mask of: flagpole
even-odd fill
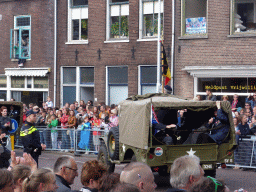
[[[161,51],[161,47],[160,43],[161,33],[160,28],[161,30],[161,0],[158,0],[158,9],[159,7],[158,14],[158,36],[157,53],[157,83],[156,92],[159,93],[160,93],[161,83],[160,84],[161,78],[161,55],[160,57]]]

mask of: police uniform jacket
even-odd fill
[[[39,132],[36,127],[35,127],[33,123],[30,123],[26,121],[25,122],[22,127],[20,132],[20,136],[22,141],[22,143],[24,147],[24,152],[30,153],[30,154],[34,153],[38,155],[41,155],[42,148],[41,145]]]

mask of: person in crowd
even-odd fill
[[[87,103],[87,105],[92,106],[93,106],[93,101],[92,100],[88,100]]]
[[[10,110],[8,116],[13,119],[15,119],[18,123],[19,121],[19,114],[20,114],[19,110],[16,110],[12,104],[10,107]]]
[[[190,190],[192,185],[204,176],[204,171],[200,165],[200,160],[197,156],[193,155],[185,155],[174,160],[174,161],[171,167],[170,174],[170,183],[173,188],[167,190],[166,192],[168,192],[189,191]]]
[[[69,142],[69,133],[67,129],[69,127],[67,127],[69,115],[69,108],[65,108],[67,107],[63,108],[63,115],[60,119],[62,131],[62,146],[61,146],[63,150],[64,148],[65,152],[69,152],[68,151],[67,149],[71,146],[68,146]]]
[[[167,94],[172,94],[172,89],[169,85],[165,85],[164,88],[164,93]]]
[[[8,168],[9,164],[9,161],[11,157],[11,152],[7,149],[6,145],[6,141],[5,138],[6,134],[1,132],[3,131],[0,128],[0,168]]]
[[[93,109],[93,114],[96,115],[94,114],[99,114],[98,106],[94,106]]]
[[[32,110],[34,106],[34,104],[33,103],[29,103],[29,105],[28,110]]]
[[[254,108],[253,106],[252,115],[255,116],[256,116],[256,105]]]
[[[239,143],[239,135],[241,135],[241,133],[238,127],[238,125],[240,122],[238,118],[236,117],[234,117],[233,120],[235,130],[236,142],[238,145]],[[237,158],[236,160],[237,154],[236,156],[237,150],[237,148],[234,152],[235,156],[234,154],[234,159],[235,165],[234,169],[239,169],[239,164],[237,162]]]
[[[30,167],[31,168],[31,172],[35,172],[33,171],[37,170],[37,164],[36,162],[31,155],[27,153],[23,153],[23,156],[21,157],[16,157],[16,153],[13,151],[11,151],[11,163],[9,167],[8,168],[9,171],[11,171],[18,165],[25,165]]]
[[[201,101],[202,100],[201,95],[195,95],[197,96],[192,99],[195,101]]]
[[[10,130],[12,130],[11,125],[11,119],[6,115],[8,114],[7,107],[3,106],[0,109],[1,113],[0,120],[0,128],[2,129],[2,133],[4,133],[8,135]]]
[[[59,127],[61,124],[60,119],[61,119],[63,114],[62,111],[63,110],[58,110],[56,117],[57,121],[58,119],[59,125],[58,123]]]
[[[29,177],[25,178],[23,183],[22,186],[22,191],[25,192],[40,192],[49,191],[53,191],[55,192],[58,188],[57,184],[56,183],[56,177],[52,170],[51,170],[47,168],[41,168],[32,173]]]
[[[242,107],[241,102],[237,99],[240,97],[236,94],[234,94],[232,103],[231,104],[232,111],[236,111],[239,107]]]
[[[246,102],[245,105],[245,109],[249,109],[252,113],[252,111],[251,103],[250,102]]]
[[[101,119],[101,123],[100,127],[104,129],[105,134],[107,134],[109,131],[111,127],[109,125],[109,116],[107,116],[107,113],[103,113],[101,117],[103,117]]]
[[[120,174],[116,173],[109,173],[111,174],[105,173],[101,178],[99,181],[99,192],[109,192],[113,186],[114,186],[120,182]]]
[[[79,106],[79,104],[76,100],[74,103],[75,107],[75,110],[78,110]]]
[[[229,97],[226,95],[225,94],[222,98],[222,101],[229,101]]]
[[[6,169],[0,169],[0,192],[14,192],[14,187],[15,189],[14,183],[13,176],[11,172]]]
[[[85,149],[86,150],[86,154],[89,154],[90,148],[90,140],[91,142],[90,138],[91,132],[90,133],[91,128],[91,124],[90,124],[88,116],[87,115],[84,119],[84,123],[81,127],[81,134],[80,138],[81,138],[79,143],[78,145],[81,149]]]
[[[127,183],[119,183],[115,185],[110,191],[111,192],[122,192],[120,191],[125,192],[140,192],[140,190],[134,185]]]
[[[256,105],[256,93],[252,93],[254,94],[249,94],[248,97],[245,98],[245,102],[248,103],[252,104],[251,105],[251,108],[254,108]]]
[[[75,113],[76,116],[78,112],[76,109],[76,108],[74,104],[71,104],[70,107],[70,112],[72,109]]]
[[[11,171],[13,175],[14,183],[15,187],[14,192],[22,192],[22,184],[25,179],[31,175],[32,171],[31,172],[31,167],[27,165],[24,165],[21,164],[14,166]]]
[[[79,107],[78,111],[79,109],[79,112],[76,116],[78,126],[79,125],[83,124],[85,117],[89,117],[88,116],[85,111],[83,107]]]
[[[23,125],[25,123],[26,117],[26,112],[27,112],[26,108],[23,108],[23,117],[22,115]]]
[[[38,164],[38,160],[40,154],[41,156],[41,151],[45,150],[46,146],[47,145],[41,144],[40,139],[39,132],[36,127],[35,129],[36,114],[33,110],[29,110],[26,114],[27,117],[25,123],[22,127],[20,133],[20,137],[22,141],[24,148],[24,152],[26,152],[30,154]]]
[[[256,130],[256,116],[253,116],[252,119],[251,123],[249,125],[251,132],[251,134],[255,134]]]
[[[103,118],[101,117],[102,115],[103,114],[107,112],[106,109],[106,105],[101,105],[100,108],[99,118]]]
[[[154,176],[149,166],[141,162],[131,162],[131,163],[126,165],[122,171],[120,175],[120,182],[122,182],[132,184],[139,188],[140,191],[143,192],[154,192],[156,187],[157,187],[156,183],[154,181]]]
[[[94,147],[97,152],[99,151],[100,141],[99,139],[101,135],[101,132],[99,130],[101,123],[101,122],[99,118],[99,114],[95,114],[94,116],[93,114],[93,124],[92,122],[93,130],[94,130],[93,133],[93,139]]]
[[[252,115],[251,111],[248,107],[247,109],[246,107],[244,115],[245,114],[247,117],[247,123],[250,124],[251,123]]]
[[[100,179],[106,172],[107,174],[107,170],[105,166],[97,161],[98,160],[92,160],[84,163],[82,168],[81,175],[81,182],[84,187],[80,190],[83,192],[97,192],[100,186],[99,178]]]
[[[74,158],[71,156],[62,156],[58,158],[55,163],[54,166],[53,170],[56,175],[56,182],[59,187],[57,190],[57,192],[71,192],[71,189],[70,184],[71,186],[74,182],[75,177],[79,176],[78,175],[78,168]]]
[[[208,176],[206,177],[202,177],[200,180],[193,184],[193,185],[189,191],[190,192],[223,192],[230,192],[229,188],[226,185],[223,181],[217,180],[215,178]]]
[[[206,89],[206,96],[205,100],[216,101],[217,99],[215,95],[213,95],[211,90],[210,89]]]
[[[112,109],[110,115],[110,119],[109,117],[110,125],[109,123],[110,127],[117,127],[119,124],[117,113],[117,110],[116,109]]]
[[[41,143],[45,144],[48,147],[46,144],[47,142],[47,132],[46,125],[47,127],[46,120],[46,113],[44,110],[37,120],[38,125],[37,123],[36,126],[40,127],[39,134],[40,132],[40,139]],[[36,114],[37,116],[39,115],[37,114]]]
[[[86,106],[85,102],[82,100],[80,100],[79,105],[81,107],[85,108]]]
[[[57,149],[57,144],[58,130],[57,132],[58,120],[57,121],[56,116],[54,113],[51,117],[51,121],[48,125],[49,128],[51,128],[51,135],[52,145],[52,149]]]
[[[77,119],[76,119],[74,110],[70,110],[69,114],[70,114],[68,118],[68,122],[67,127],[70,128],[69,133],[70,138],[71,150],[74,150],[74,129],[78,128],[77,127]],[[75,104],[70,104],[73,105]]]
[[[239,130],[241,134],[240,133],[240,138],[242,135],[242,137],[250,134],[250,130],[249,125],[247,122],[248,122],[247,117],[244,113],[242,116],[241,114],[240,120],[241,118],[241,123],[238,124],[238,130]]]
[[[26,103],[23,103],[23,109],[28,110]]]
[[[245,108],[238,108],[237,110],[240,114],[241,115],[245,114]]]
[[[53,108],[54,107],[53,102],[52,102],[50,97],[48,95],[46,105],[47,108]]]

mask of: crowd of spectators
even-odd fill
[[[120,174],[116,173],[109,173],[104,165],[95,160],[91,160],[83,163],[82,169],[78,171],[78,167],[74,157],[66,155],[59,157],[51,168],[37,168],[37,164],[29,154],[24,153],[22,157],[16,157],[15,152],[12,152],[12,159],[11,166],[7,169],[0,169],[0,192],[41,192],[45,191],[62,192],[76,192],[80,191],[85,192],[154,192],[157,186],[154,180],[154,176],[149,166],[140,162],[131,162],[124,167]],[[186,155],[176,159],[171,166],[170,175],[170,183],[172,187],[165,192],[208,192],[212,191],[219,192],[229,192],[229,189],[225,182],[209,176],[205,177],[204,172],[200,164],[200,159],[194,155]],[[71,189],[72,184],[73,184],[80,171],[80,181],[83,186],[81,189]],[[238,191],[246,192],[245,190],[241,189]]]
[[[31,103],[27,106],[23,103],[23,122],[26,118],[26,111],[31,110],[37,113],[36,127],[40,130],[40,137],[41,143],[45,144],[47,148],[56,149],[60,149],[67,152],[69,150],[74,151],[75,136],[78,140],[78,147],[87,151],[98,151],[100,143],[99,142],[99,138],[104,131],[108,131],[112,127],[118,126],[118,115],[117,106],[115,105],[108,106],[103,103],[98,104],[100,105],[93,105],[93,102],[89,100],[86,104],[82,99],[79,103],[77,101],[71,104],[67,103],[61,108],[53,107],[53,104],[50,98],[48,96],[47,102],[43,102],[42,107],[38,107],[38,106]],[[75,135],[74,130],[78,129],[82,131],[79,134]],[[90,149],[89,144],[93,145],[95,149]]]

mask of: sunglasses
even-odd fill
[[[218,186],[222,186],[222,183],[221,183],[214,178],[209,176],[206,177],[210,179],[214,182],[215,186],[215,192],[217,192]]]

